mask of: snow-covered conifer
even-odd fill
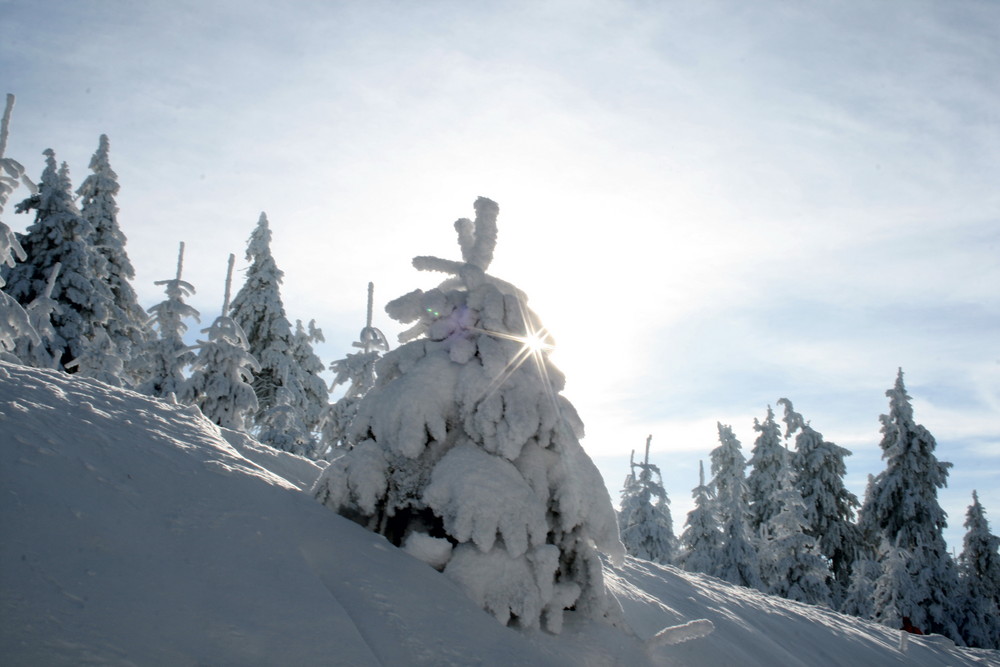
[[[29,344],[39,345],[40,341],[37,333],[31,325],[27,314],[20,304],[4,291],[0,291],[0,359],[11,361],[21,361],[13,352],[19,341]],[[7,94],[5,110],[0,125],[0,215],[10,195],[24,176],[24,168],[19,162],[5,156],[6,147],[9,134],[9,125],[15,99],[12,94]],[[6,282],[3,276],[5,270],[15,267],[16,261],[25,261],[26,254],[12,230],[0,219],[0,288],[4,287]]]
[[[31,327],[37,334],[37,341],[33,338],[22,338],[17,342],[16,353],[23,363],[33,367],[54,369],[58,367],[58,360],[48,351],[52,349],[57,336],[53,324],[54,314],[61,312],[62,308],[51,296],[57,278],[61,270],[61,263],[57,262],[50,269],[44,290],[32,300],[25,310]]]
[[[149,365],[149,374],[138,390],[150,395],[165,398],[171,394],[178,395],[185,382],[184,369],[193,363],[196,355],[184,342],[183,337],[188,328],[183,319],[190,318],[199,321],[200,313],[183,300],[196,292],[194,286],[182,279],[184,250],[185,244],[181,242],[179,248],[176,276],[172,279],[157,281],[153,284],[164,286],[167,299],[149,308],[150,322],[157,335],[149,341],[145,356]]]
[[[235,430],[247,430],[247,419],[258,409],[257,398],[250,383],[259,366],[249,351],[245,333],[233,319],[224,314],[229,311],[231,279],[235,255],[230,255],[229,259],[224,302],[222,313],[209,328],[200,330],[208,336],[208,341],[198,341],[198,354],[193,363],[192,373],[182,389],[182,400],[198,406],[206,417],[218,425]]]
[[[105,330],[113,345],[110,352],[117,353],[129,384],[136,386],[148,376],[148,363],[142,358],[150,336],[146,312],[140,305],[131,281],[136,275],[125,248],[127,240],[120,227],[117,218],[119,210],[115,199],[120,189],[117,177],[109,162],[109,141],[107,135],[101,135],[98,148],[92,157],[89,166],[93,173],[86,178],[78,189],[82,217],[88,221],[94,230],[93,244],[106,261],[104,277],[112,293],[111,313]]]
[[[838,608],[850,583],[851,564],[855,558],[861,537],[854,520],[855,510],[860,504],[856,496],[847,489],[844,483],[846,472],[845,457],[851,454],[849,450],[829,442],[796,412],[787,397],[777,402],[784,407],[784,420],[786,424],[786,438],[796,434],[796,445],[791,462],[795,473],[797,485],[805,507],[806,533],[817,541],[820,553],[830,561],[830,591]]]
[[[104,329],[95,329],[90,340],[83,348],[82,356],[65,363],[66,370],[77,372],[80,376],[93,378],[112,386],[122,386],[124,372],[122,360],[119,354],[119,350]]]
[[[315,457],[315,442],[309,429],[302,417],[302,411],[292,404],[295,398],[286,386],[280,386],[276,398],[276,404],[259,416],[257,424],[257,437],[260,442],[265,442],[278,449],[309,458]]]
[[[769,593],[808,604],[831,605],[830,591],[827,582],[829,571],[826,562],[819,552],[816,540],[805,533],[805,507],[789,467],[779,470],[776,498],[780,510],[765,523],[761,532],[761,543],[759,555],[761,577]]]
[[[910,618],[910,623],[923,632],[927,631],[929,627],[925,624],[926,614],[920,614],[915,617],[910,614],[918,610],[911,601],[921,596],[918,585],[910,571],[909,565],[912,560],[912,554],[899,545],[899,540],[895,545],[884,540],[878,551],[881,573],[875,583],[873,599],[873,610],[872,619],[893,628],[903,628],[903,618]]]
[[[874,602],[876,582],[881,574],[879,564],[874,558],[876,551],[872,551],[873,558],[864,557],[857,557],[852,564],[851,573],[851,580],[840,608],[841,613],[855,616],[865,619],[871,619],[875,612]]]
[[[711,486],[706,485],[703,462],[699,461],[699,484],[692,491],[696,507],[687,514],[685,526],[680,538],[681,548],[677,558],[677,564],[687,571],[714,574],[717,569],[717,565],[722,546],[722,535],[715,507],[715,499]]]
[[[284,387],[294,395],[286,398],[285,408],[298,409],[300,402],[294,394],[301,393],[301,386],[295,386],[297,371],[293,357],[293,336],[280,293],[283,272],[277,267],[271,251],[271,232],[266,214],[262,212],[248,242],[245,258],[251,263],[247,270],[245,282],[232,300],[231,317],[245,332],[250,354],[256,359],[260,367],[254,378],[252,386],[257,397],[258,407],[253,416],[253,421],[256,425],[266,412],[279,404],[278,397],[279,389]],[[258,434],[261,441],[274,446],[278,444],[268,441]]]
[[[350,436],[352,423],[356,414],[361,400],[375,384],[375,367],[382,354],[390,348],[383,333],[372,325],[374,284],[369,281],[368,289],[367,322],[359,337],[359,341],[352,343],[353,347],[360,348],[359,352],[347,354],[345,358],[333,361],[329,369],[336,374],[332,386],[346,385],[345,394],[336,402],[330,406],[324,426],[324,440],[330,447],[341,448],[354,446]]]
[[[889,414],[880,416],[883,437],[880,444],[887,467],[874,479],[863,512],[865,518],[878,532],[886,546],[879,551],[884,576],[895,588],[892,595],[882,594],[876,598],[875,618],[888,624],[903,616],[908,616],[917,627],[962,641],[956,620],[959,613],[954,594],[958,587],[958,575],[943,537],[947,517],[937,500],[937,490],[946,486],[948,471],[952,464],[938,461],[934,454],[936,443],[934,437],[921,425],[915,423],[912,407],[903,382],[903,374],[900,368],[894,387],[886,392],[890,405]],[[901,572],[889,574],[887,558],[907,553],[906,570],[909,580],[904,585],[897,582]],[[884,605],[897,605],[892,610]]]
[[[715,575],[732,583],[758,589],[764,588],[760,578],[756,545],[748,527],[747,491],[744,471],[747,464],[741,450],[741,445],[729,426],[718,423],[720,445],[711,452],[712,485],[714,490],[722,535],[722,546],[717,558]]]
[[[774,411],[768,405],[766,417],[763,423],[754,418],[754,430],[758,432],[749,462],[750,469],[747,478],[748,503],[750,515],[749,527],[752,534],[758,534],[761,527],[781,511],[781,504],[778,497],[779,482],[784,470],[789,465],[787,449],[782,445],[780,429],[774,418]]]
[[[322,454],[318,445],[320,439],[316,437],[323,427],[329,405],[328,398],[329,392],[326,383],[320,374],[325,370],[324,364],[314,352],[313,343],[324,342],[323,331],[316,326],[314,319],[310,321],[307,330],[302,324],[300,320],[296,320],[296,329],[293,335],[292,355],[298,383],[301,387],[301,391],[291,399],[299,398],[298,411],[299,417],[311,435],[311,456],[317,458]]]
[[[663,485],[659,467],[649,462],[651,435],[647,438],[644,460],[640,463],[634,462],[634,450],[630,459],[630,472],[626,478],[622,495],[621,508],[618,516],[621,540],[629,555],[663,564],[672,563],[675,557],[676,545],[668,497]]]
[[[0,290],[0,358],[8,361],[21,362],[14,352],[20,340],[26,344],[39,345],[41,341],[37,333],[30,323],[28,315],[18,302],[4,292]],[[15,259],[22,260],[26,257],[24,252],[13,233],[6,224],[0,221],[0,266],[14,267]],[[0,274],[0,288],[4,288],[5,282]]]
[[[566,608],[588,618],[617,617],[621,610],[605,588],[599,548],[619,562],[623,554],[614,509],[597,468],[579,444],[583,427],[572,405],[560,394],[565,380],[548,358],[549,338],[527,306],[524,293],[487,273],[497,239],[497,204],[482,197],[475,202],[476,219],[456,222],[463,262],[418,256],[414,267],[451,275],[441,286],[426,292],[418,289],[387,304],[387,313],[402,323],[417,323],[400,338],[407,341],[378,362],[376,386],[363,397],[351,430],[358,444],[329,465],[313,490],[321,502],[400,545],[411,544],[415,556],[433,551],[437,566],[502,623],[560,631]],[[428,550],[430,540],[442,548]]]
[[[104,328],[111,317],[113,298],[109,285],[103,279],[106,261],[93,244],[94,233],[92,225],[81,216],[74,202],[67,164],[57,168],[54,151],[49,149],[44,152],[47,158],[38,193],[17,206],[18,213],[35,209],[36,219],[18,239],[26,253],[26,261],[17,264],[4,274],[7,281],[6,291],[25,307],[45,291],[50,270],[58,261],[62,267],[50,295],[61,307],[51,315],[55,336],[47,342],[49,354],[61,365],[83,355],[85,346],[93,339],[95,330]]]
[[[968,645],[986,648],[1000,648],[1000,550],[1000,538],[991,533],[984,509],[979,501],[977,493],[972,491],[973,502],[968,508],[964,525],[967,531],[963,540],[963,548],[958,559],[958,568],[963,590],[963,618],[961,624],[964,639]]]

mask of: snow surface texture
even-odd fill
[[[323,508],[301,491],[320,470],[315,462],[261,446],[246,435],[218,428],[195,410],[59,372],[33,369],[0,362],[0,655],[3,665],[236,665],[697,665],[1000,665],[1000,652],[955,648],[939,637],[911,637],[901,654],[898,633],[883,626],[629,558],[622,568],[604,572],[638,638],[606,625],[584,621],[570,611],[561,636],[514,631],[497,624],[446,577],[377,536]],[[689,638],[708,629],[703,618],[716,628],[708,637]],[[654,646],[688,637],[682,644]]]

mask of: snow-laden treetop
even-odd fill
[[[430,256],[418,256],[413,259],[413,266],[419,270],[445,273],[452,275],[436,289],[426,292],[418,289],[389,303],[385,309],[392,318],[405,324],[415,322],[414,326],[398,336],[401,344],[425,334],[434,340],[442,340],[467,324],[462,317],[462,310],[449,300],[447,293],[455,289],[470,291],[485,283],[495,285],[501,294],[516,297],[521,304],[526,301],[525,295],[511,284],[485,273],[492,261],[497,239],[497,219],[499,208],[496,202],[484,197],[478,197],[474,205],[476,216],[474,221],[464,218],[457,220],[455,224],[463,260],[462,262]]]

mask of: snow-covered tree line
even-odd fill
[[[937,490],[946,486],[949,464],[937,461],[933,436],[916,422],[900,369],[894,387],[887,391],[890,413],[881,416],[885,470],[871,479],[863,503],[844,486],[846,449],[829,442],[784,397],[777,402],[783,408],[784,436],[769,406],[763,421],[753,421],[757,436],[748,462],[741,453],[741,445],[728,425],[718,424],[720,446],[711,452],[711,481],[705,482],[704,467],[694,493],[695,507],[688,515],[674,559],[662,558],[630,537],[637,535],[663,534],[662,521],[654,518],[649,493],[639,494],[634,461],[622,495],[622,539],[632,555],[716,576],[731,582],[806,603],[820,604],[895,627],[907,626],[945,635],[959,643],[986,648],[1000,648],[1000,540],[992,534],[976,492],[965,520],[966,538],[956,564],[942,538],[947,519],[937,500]]]
[[[24,233],[16,233],[0,219],[0,358],[37,367],[60,369],[157,396],[197,404],[208,417],[224,427],[246,429],[267,445],[318,459],[347,444],[342,437],[356,403],[372,383],[353,384],[346,397],[331,405],[328,387],[321,375],[326,369],[312,347],[324,337],[315,322],[290,324],[279,292],[283,276],[271,253],[271,232],[266,214],[262,213],[248,240],[246,281],[229,303],[230,277],[226,283],[227,296],[220,316],[200,332],[207,337],[192,346],[184,343],[189,321],[198,322],[200,314],[186,302],[196,288],[183,279],[183,242],[174,278],[155,282],[166,290],[165,300],[146,309],[139,304],[132,282],[136,274],[126,251],[127,239],[119,224],[116,200],[120,187],[110,161],[110,140],[102,134],[89,166],[91,173],[74,192],[67,163],[58,163],[54,150],[45,150],[45,168],[36,189],[20,163],[4,155],[15,98],[9,94],[0,130],[0,215],[17,186],[27,186],[29,196],[15,206],[17,213],[34,214]],[[369,374],[388,344],[371,322],[371,301],[368,323],[362,333],[364,366]],[[341,382],[345,362],[334,362],[333,370]]]

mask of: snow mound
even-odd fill
[[[770,597],[713,579],[629,558],[620,569],[605,569],[605,576],[635,634],[567,612],[562,635],[506,629],[425,561],[443,561],[445,545],[427,535],[406,546],[422,561],[323,507],[302,491],[316,472],[315,464],[285,453],[271,454],[250,438],[220,429],[192,409],[54,371],[35,370],[0,362],[0,663],[6,665],[391,665],[749,665],[1000,665],[1000,652],[956,648],[933,637],[912,637],[901,654],[898,632],[819,608]]]

